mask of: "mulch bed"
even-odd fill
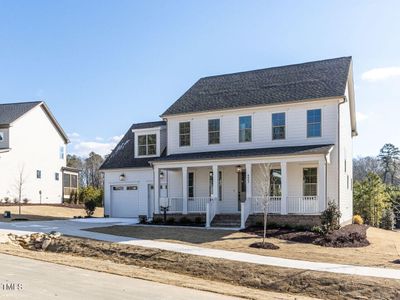
[[[280,247],[272,243],[268,242],[263,242],[265,243],[260,242],[256,242],[251,244],[250,243],[249,247],[256,248],[265,249],[276,250],[280,248]]]
[[[368,226],[363,225],[351,224],[341,228],[324,236],[310,231],[301,231],[294,229],[288,229],[284,228],[278,229],[268,229],[266,237],[271,237],[293,242],[319,245],[326,247],[362,247],[370,245],[366,233]],[[244,230],[245,232],[262,236],[264,231],[258,227],[251,227]]]

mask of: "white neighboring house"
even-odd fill
[[[61,203],[63,196],[63,175],[66,165],[66,145],[69,141],[67,136],[45,103],[41,101],[28,102],[0,104],[0,200],[4,201],[7,199],[11,202],[18,198],[18,185],[22,178],[22,190],[21,199],[27,199],[31,203]],[[67,169],[66,171],[75,172]]]
[[[222,225],[244,226],[259,219],[262,211],[259,200],[266,195],[260,195],[260,168],[266,164],[271,168],[269,203],[270,221],[279,223],[314,224],[319,222],[319,215],[327,206],[328,201],[336,202],[342,214],[341,223],[350,223],[352,216],[352,138],[357,135],[351,56],[320,61],[202,78],[198,81],[161,115],[162,121],[134,124],[100,168],[104,173],[104,188],[105,214],[114,217],[160,216],[165,205],[174,217],[202,217],[207,226]]]

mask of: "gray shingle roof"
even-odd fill
[[[260,156],[260,157],[288,155],[295,155],[318,154],[327,154],[333,145],[331,144],[324,144],[322,145],[292,146],[284,147],[261,148],[253,149],[231,150],[190,153],[174,154],[154,159],[151,160],[155,162],[180,161],[207,160],[232,158],[251,157],[255,157]]]
[[[150,122],[133,124],[129,129],[121,140],[112,152],[106,159],[100,168],[102,170],[108,169],[129,168],[139,168],[150,167],[149,160],[153,159],[155,158],[135,158],[134,152],[135,150],[134,140],[135,142],[134,134],[131,130],[136,129],[152,128],[161,126],[166,125],[166,121],[157,121],[155,122]],[[164,150],[161,156],[164,156],[166,151]]]
[[[161,115],[161,116],[207,111],[283,103],[311,99],[344,96],[351,60],[351,56],[339,58],[257,70],[223,75],[201,78],[184,94]]]
[[[8,125],[12,123],[20,117],[36,106],[43,102],[39,101],[36,101],[34,102],[9,103],[1,104],[0,105],[0,125]]]

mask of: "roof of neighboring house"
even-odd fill
[[[55,127],[66,143],[70,142],[69,141],[68,137],[46,104],[42,101],[34,101],[30,102],[8,103],[0,104],[0,127],[7,127],[25,114],[29,111],[36,107],[36,106],[41,105],[43,109],[47,114]]]
[[[162,116],[229,109],[275,104],[322,98],[340,97],[344,96],[352,58],[347,57],[331,59],[269,68],[230,74],[206,77],[200,79],[161,115]]]
[[[114,149],[111,154],[107,157],[100,168],[102,170],[108,169],[131,168],[141,168],[150,167],[149,161],[155,158],[135,158],[135,141],[134,134],[133,130],[138,129],[142,129],[158,127],[166,125],[166,121],[158,121],[154,122],[138,123],[132,125],[118,144]],[[166,152],[163,148],[161,156],[164,156]]]
[[[223,159],[231,158],[252,157],[282,156],[283,155],[300,155],[323,154],[327,154],[333,146],[332,144],[325,144],[323,145],[292,146],[284,147],[260,148],[253,149],[231,150],[188,153],[174,154],[158,158],[152,159],[153,162],[184,161],[200,160]]]

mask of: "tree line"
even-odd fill
[[[392,229],[396,218],[400,217],[400,152],[399,148],[392,144],[388,143],[383,146],[377,156],[358,157],[353,160],[353,174],[354,182],[353,191],[354,213],[360,215],[366,223],[372,226],[381,227],[388,229]]]

